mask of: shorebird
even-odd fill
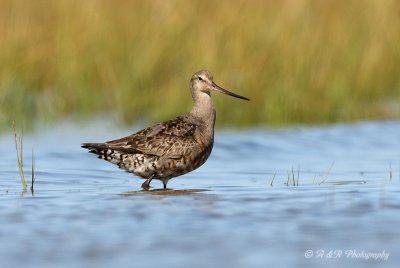
[[[173,119],[144,129],[136,133],[126,137],[102,143],[84,143],[81,147],[89,149],[89,152],[98,155],[98,158],[106,160],[117,165],[121,168],[142,178],[147,180],[141,185],[144,190],[149,190],[152,179],[157,179],[162,181],[164,189],[167,189],[167,184],[170,179],[187,173],[201,166],[208,158],[212,150],[214,142],[214,129],[216,116],[216,112],[211,98],[210,91],[215,91],[245,100],[249,99],[226,90],[214,83],[212,74],[206,70],[202,70],[195,73],[190,80],[190,90],[194,105],[191,111]]]

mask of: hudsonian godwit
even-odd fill
[[[97,154],[99,158],[106,160],[117,165],[121,168],[146,180],[142,185],[142,189],[150,189],[150,182],[154,179],[161,180],[165,190],[169,179],[185,174],[201,166],[208,158],[212,150],[214,139],[214,129],[216,114],[214,106],[210,95],[210,91],[215,91],[245,100],[249,99],[226,90],[214,83],[212,74],[209,71],[203,70],[194,74],[190,81],[190,90],[194,103],[194,105],[191,111],[174,119],[146,128],[134,134],[123,138],[102,143],[84,143],[81,147],[89,149],[90,153]]]

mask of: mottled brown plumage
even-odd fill
[[[142,184],[142,188],[148,189],[152,179],[158,179],[162,181],[165,189],[169,179],[189,172],[199,167],[206,161],[210,154],[213,146],[214,140],[215,111],[210,94],[211,90],[216,91],[246,100],[248,99],[230,92],[216,85],[213,81],[212,74],[208,71],[200,71],[194,74],[190,82],[190,89],[194,103],[194,107],[190,112],[171,120],[149,127],[129,136],[119,139],[102,143],[83,143],[82,147],[89,149],[91,153],[97,154],[100,158],[116,164],[121,168],[147,180]]]

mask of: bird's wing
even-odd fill
[[[104,144],[110,149],[128,153],[140,153],[161,156],[167,156],[170,158],[179,158],[187,154],[198,144],[195,135],[198,125],[189,122],[185,120],[185,116],[180,116],[175,119],[160,123],[142,130],[134,134],[117,140],[109,141]]]

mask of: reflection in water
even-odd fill
[[[400,261],[399,230],[400,179],[399,174],[400,122],[379,122],[362,124],[280,130],[256,130],[234,133],[227,133],[217,136],[213,153],[205,165],[192,173],[171,180],[168,186],[174,190],[137,191],[143,181],[105,162],[97,161],[78,147],[83,140],[102,140],[105,134],[98,129],[110,131],[110,137],[127,134],[134,130],[124,130],[115,134],[115,128],[96,127],[84,129],[73,126],[66,126],[44,133],[25,135],[25,146],[35,148],[37,177],[35,185],[35,196],[21,196],[13,142],[7,135],[0,138],[2,157],[0,164],[0,209],[1,213],[0,244],[1,267],[130,267],[134,266],[143,267],[273,267],[278,265],[316,267],[329,265],[358,267],[387,264],[395,267]],[[304,257],[307,250],[328,252],[332,249],[371,252],[385,251],[391,253],[387,261],[344,258],[329,260]],[[294,177],[297,184],[288,183],[288,177]],[[154,187],[162,187],[161,183],[155,183]],[[328,173],[332,162],[336,163]]]
[[[185,190],[185,189],[180,190],[166,189],[160,188],[162,189],[143,190],[126,192],[121,194],[123,196],[140,196],[149,195],[170,196],[184,196],[191,195],[203,192],[209,190],[203,189],[189,189]]]

